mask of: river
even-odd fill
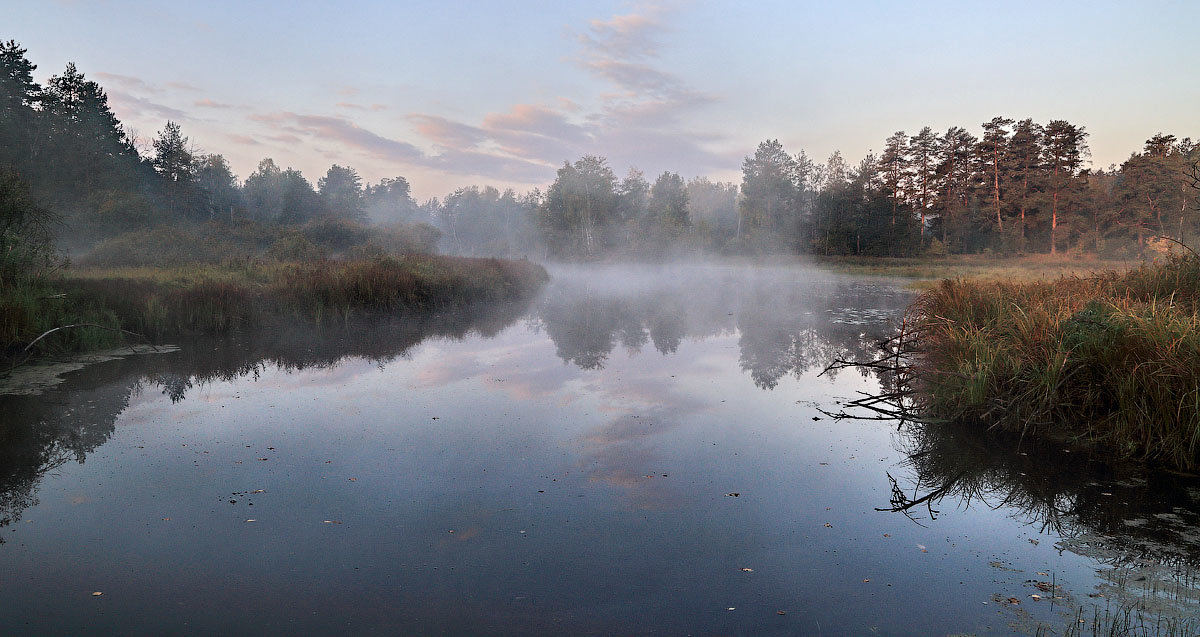
[[[892,421],[833,419],[844,401],[878,390],[885,379],[853,370],[820,375],[832,359],[867,359],[913,297],[900,280],[844,276],[800,265],[556,266],[546,291],[526,305],[485,308],[436,317],[357,320],[319,327],[292,325],[232,337],[186,339],[161,352],[115,357],[63,375],[61,384],[36,395],[0,395],[0,630],[6,634],[321,633],[450,634],[1020,634],[1128,618],[1188,634],[1196,628],[1200,547],[1200,481],[1169,473],[1105,467],[1078,452],[951,427],[898,428]]]

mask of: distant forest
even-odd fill
[[[82,254],[104,241],[168,241],[197,234],[258,237],[259,249],[305,253],[313,237],[336,250],[338,236],[387,231],[393,240],[414,250],[569,260],[709,254],[806,253],[824,255],[918,256],[957,253],[1094,253],[1106,256],[1135,256],[1169,238],[1194,245],[1200,242],[1200,218],[1194,189],[1200,186],[1200,143],[1159,132],[1118,168],[1086,170],[1088,132],[1081,126],[1060,120],[1041,123],[997,117],[983,124],[978,135],[958,126],[939,134],[926,126],[911,136],[900,130],[885,140],[881,151],[851,165],[837,152],[823,162],[786,151],[777,140],[764,141],[743,163],[741,184],[662,173],[651,181],[635,168],[619,179],[601,156],[586,156],[561,167],[551,185],[525,193],[472,186],[426,202],[416,203],[404,176],[366,184],[352,167],[334,165],[314,184],[299,172],[266,158],[242,181],[222,155],[197,152],[176,122],[166,122],[153,141],[153,154],[144,155],[109,107],[105,90],[70,64],[41,87],[23,48],[10,40],[0,44],[0,235],[7,247],[34,230],[52,233],[60,247]],[[58,223],[34,229],[22,206],[52,212]]]

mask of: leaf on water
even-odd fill
[[[740,570],[743,572],[753,572],[753,568],[743,567]]]
[[[1040,595],[1036,594],[1033,594],[1029,596],[1036,601],[1039,600],[1043,599],[1042,598]]]
[[[884,532],[883,537],[888,538],[892,537],[891,536],[890,534]]]
[[[868,583],[872,580],[868,579],[863,579],[862,582],[864,583]]]
[[[1006,601],[1011,604],[1019,604],[1022,602],[1018,598],[1012,597],[1006,599]]]
[[[261,458],[257,458],[257,460],[262,461],[266,461],[269,459],[265,457],[259,457]]]
[[[824,527],[827,528],[831,528],[834,526],[830,523],[824,523]]]
[[[735,607],[729,607],[725,609],[728,611],[734,611],[735,609]]]
[[[263,489],[258,489],[251,492],[252,494],[265,493],[265,490]]]
[[[776,613],[778,615],[785,615],[788,613],[785,611],[781,610],[777,610]]]
[[[253,523],[258,521],[255,519],[247,519],[243,522],[248,523]]]
[[[333,520],[324,520],[323,523],[330,524],[342,524],[342,522],[341,521]]]
[[[727,498],[728,497],[739,497],[741,493],[735,492],[732,492],[725,494]]]
[[[352,482],[356,482],[356,478],[348,478],[348,481]]]

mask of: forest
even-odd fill
[[[939,134],[926,125],[912,136],[900,130],[883,141],[882,150],[851,164],[836,152],[823,162],[786,150],[778,140],[763,141],[743,162],[741,184],[664,172],[651,180],[635,167],[620,179],[603,157],[589,155],[561,165],[552,184],[523,193],[473,185],[418,204],[402,175],[366,184],[354,168],[334,164],[314,183],[297,170],[265,157],[250,175],[239,179],[221,154],[198,151],[177,122],[167,121],[146,149],[112,112],[104,89],[71,64],[40,86],[23,47],[11,40],[0,45],[0,236],[5,272],[55,267],[59,250],[85,263],[109,265],[161,265],[263,256],[292,259],[438,251],[469,256],[525,256],[540,260],[593,260],[694,255],[794,254],[908,257],[965,254],[1087,253],[1120,259],[1162,249],[1164,240],[1192,244],[1200,230],[1200,215],[1189,203],[1189,188],[1200,180],[1200,143],[1156,132],[1120,166],[1088,169],[1086,128],[1060,119],[1043,123],[995,116],[975,133],[957,126]]]

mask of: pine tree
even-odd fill
[[[1048,184],[1047,188],[1051,203],[1050,254],[1056,254],[1058,241],[1057,231],[1060,221],[1060,212],[1064,214],[1081,186],[1079,178],[1084,155],[1087,151],[1086,140],[1087,134],[1084,129],[1063,120],[1052,120],[1045,128],[1042,149],[1043,164]]]

